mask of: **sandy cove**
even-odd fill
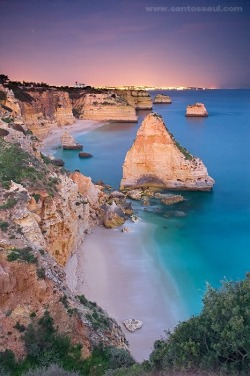
[[[60,138],[64,132],[68,131],[71,135],[76,136],[83,133],[90,131],[91,131],[104,125],[105,125],[105,122],[101,122],[90,120],[77,120],[74,124],[70,125],[61,126],[61,127],[52,128],[48,136],[41,141],[41,152],[46,155],[51,154],[56,151],[56,148],[61,145]]]
[[[83,243],[74,256],[70,259],[65,268],[67,275],[67,283],[76,295],[84,294],[89,300],[97,302],[110,316],[114,317],[123,330],[130,344],[131,353],[138,362],[147,359],[153,348],[154,341],[164,336],[164,330],[173,328],[179,320],[183,319],[184,315],[177,289],[173,281],[162,270],[155,257],[156,245],[153,240],[153,230],[151,225],[142,222],[134,223],[128,219],[126,226],[130,228],[130,232],[124,233],[120,229],[110,230],[103,227],[94,228],[91,234],[87,235]],[[123,321],[130,318],[134,318],[143,321],[143,327],[134,333],[127,331],[123,325]]]
[[[134,223],[128,219],[125,226],[130,228],[130,232],[124,233],[120,229],[110,230],[103,227],[97,227],[93,229],[91,234],[86,235],[84,241],[68,262],[65,268],[68,285],[76,295],[84,294],[89,300],[97,302],[112,317],[121,325],[130,344],[131,353],[138,362],[147,359],[153,348],[154,341],[164,336],[164,330],[173,328],[177,322],[186,318],[177,289],[173,280],[161,267],[157,259],[157,246],[154,240],[154,227],[141,221]],[[60,137],[66,130],[77,139],[77,135],[88,132],[104,125],[106,123],[86,120],[78,120],[75,124],[52,129],[50,133],[42,142],[41,150],[45,155],[52,154],[60,144]],[[127,331],[123,325],[123,321],[130,318],[134,318],[143,321],[143,327],[134,333]]]

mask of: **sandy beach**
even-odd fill
[[[106,123],[90,120],[78,120],[73,124],[55,128],[51,130],[48,136],[42,141],[41,148],[41,152],[45,155],[52,154],[55,152],[57,147],[61,145],[60,138],[65,131],[69,132],[72,136],[76,136],[76,140],[78,134],[82,134],[95,129],[104,125]]]
[[[67,283],[75,294],[83,294],[90,300],[96,302],[114,318],[122,328],[129,342],[132,355],[138,362],[147,359],[153,348],[154,341],[164,336],[164,331],[173,328],[177,322],[183,319],[185,315],[176,285],[157,260],[157,246],[154,240],[154,226],[146,223],[141,220],[135,224],[130,219],[125,224],[131,231],[124,233],[120,229],[110,230],[103,227],[97,227],[93,229],[91,234],[86,235],[83,243],[68,262],[65,268],[67,276]],[[41,151],[45,154],[53,154],[60,145],[60,137],[66,130],[77,139],[77,136],[102,126],[106,123],[83,120],[78,120],[75,124],[54,129],[43,141]],[[130,318],[134,318],[143,321],[143,327],[134,333],[130,333],[123,325],[123,321]]]
[[[164,336],[164,331],[174,327],[178,321],[182,319],[181,304],[175,284],[161,269],[156,261],[155,252],[157,252],[156,246],[153,240],[153,230],[150,225],[142,222],[134,223],[130,219],[126,225],[131,231],[123,234],[120,229],[108,230],[103,227],[97,227],[87,236],[79,249],[66,265],[67,283],[75,294],[84,294],[90,301],[95,301],[113,317],[123,329],[130,344],[131,353],[138,362],[147,359],[152,350],[154,341]],[[133,318],[143,321],[143,327],[134,333],[127,331],[123,325],[123,320]]]

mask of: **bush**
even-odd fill
[[[6,232],[9,226],[9,223],[5,221],[0,221],[0,229],[4,232]]]
[[[157,369],[174,370],[186,369],[187,370],[202,370],[241,375],[249,375],[250,371],[250,281],[248,276],[245,280],[238,282],[230,282],[224,281],[220,290],[213,289],[211,286],[207,286],[207,291],[203,300],[204,306],[200,315],[179,324],[172,333],[169,332],[167,338],[155,342],[154,346],[154,350],[150,356],[150,361],[153,367]]]
[[[37,193],[33,193],[32,196],[35,200],[37,204],[39,200],[40,200],[41,196],[41,195]]]
[[[115,369],[124,367],[128,367],[132,366],[135,362],[130,353],[124,349],[120,349],[112,347],[109,350],[108,348],[109,364],[109,368],[111,369]]]
[[[1,205],[0,206],[0,210],[13,208],[17,203],[17,200],[13,198],[9,198],[5,204]]]
[[[48,367],[36,368],[35,370],[31,370],[24,374],[23,376],[79,376],[79,373],[77,372],[68,372],[66,371],[61,367],[55,364],[53,364]]]
[[[19,321],[15,324],[14,328],[21,332],[21,333],[25,331],[26,329],[26,327],[22,324],[19,323]]]
[[[18,261],[16,260],[23,261],[30,263],[35,263],[37,262],[37,258],[33,255],[32,250],[32,248],[28,247],[24,247],[26,248],[20,249],[15,248],[10,252],[12,253],[8,254],[7,259],[9,262]]]
[[[55,190],[56,180],[49,180],[48,171],[45,165],[32,155],[25,151],[19,146],[16,144],[11,144],[0,138],[0,182],[4,188],[8,189],[10,185],[11,180],[17,183],[21,183],[25,186],[36,186],[36,189],[44,189],[48,190],[53,193]]]
[[[36,273],[37,271],[37,275],[39,279],[45,279],[46,275],[45,270],[42,266],[41,268],[37,268]]]
[[[5,101],[7,96],[5,92],[1,90],[0,91],[0,101]]]

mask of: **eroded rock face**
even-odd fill
[[[202,103],[196,103],[192,105],[188,105],[186,111],[186,117],[207,117],[208,115],[208,113],[206,109],[204,104]]]
[[[92,305],[83,297],[81,299],[73,294],[66,284],[64,270],[57,264],[64,265],[70,256],[83,240],[84,234],[89,228],[91,220],[90,215],[98,212],[99,204],[103,194],[100,189],[93,184],[90,179],[77,172],[73,174],[72,179],[66,174],[62,174],[60,168],[47,164],[45,178],[54,179],[53,189],[49,186],[42,186],[35,184],[24,185],[11,182],[9,189],[0,186],[0,220],[2,225],[0,231],[0,352],[8,349],[13,351],[17,359],[22,359],[26,353],[23,337],[16,324],[26,328],[31,324],[37,325],[38,320],[48,311],[53,320],[58,332],[70,338],[72,344],[82,344],[82,356],[86,357],[90,355],[94,347],[99,345],[120,347],[127,350],[127,342],[121,328],[100,307]],[[8,130],[8,134],[4,133],[3,137],[14,144],[20,137],[20,145],[32,154],[32,146],[29,135],[25,141],[23,131],[12,130],[7,126],[3,130]],[[93,313],[98,311],[98,317],[106,324],[96,327],[96,323],[93,319]],[[40,158],[36,162],[37,169],[43,163]],[[11,259],[7,257],[13,255],[20,255]]]
[[[104,215],[103,222],[105,227],[110,228],[115,228],[120,226],[123,224],[124,224],[128,217],[129,216],[125,215],[121,208],[113,201],[114,202],[110,205],[104,205]]]
[[[157,187],[169,189],[202,190],[211,190],[215,181],[209,176],[206,168],[200,159],[194,157],[178,144],[167,130],[162,118],[158,114],[150,113],[144,120],[138,131],[133,145],[127,153],[123,166],[123,177],[121,183],[121,189],[128,187]]]
[[[83,148],[83,146],[82,145],[77,143],[73,136],[68,133],[69,132],[64,132],[62,136],[61,137],[61,142],[63,149],[68,150],[82,150]]]
[[[116,90],[116,93],[120,96],[124,98],[128,103],[136,109],[152,109],[152,100],[150,95],[147,91],[143,90]]]
[[[43,138],[47,136],[53,124],[60,126],[73,124],[75,121],[72,111],[72,104],[67,92],[52,90],[32,90],[24,92],[23,100],[17,100],[21,109],[21,114],[24,121],[27,125],[37,137]]]
[[[121,329],[114,320],[109,318],[106,313],[98,307],[99,315],[105,318],[108,325],[104,328],[93,329],[91,320],[89,318],[93,313],[91,308],[86,304],[82,304],[77,297],[75,297],[67,287],[65,280],[65,272],[45,253],[43,257],[39,252],[33,252],[39,262],[33,264],[18,260],[13,262],[8,261],[7,256],[11,253],[10,249],[1,248],[1,243],[0,250],[0,329],[1,333],[0,340],[0,351],[11,350],[15,353],[17,359],[21,359],[25,355],[26,351],[22,337],[23,334],[15,327],[17,322],[26,328],[32,323],[35,324],[43,316],[45,311],[49,312],[59,333],[69,336],[73,344],[82,344],[82,356],[86,357],[90,355],[93,347],[101,343],[105,346],[115,346],[127,349],[126,340],[124,335]],[[43,270],[43,278],[39,277],[39,271]]]
[[[90,206],[94,208],[98,206],[103,200],[105,196],[101,189],[100,189],[94,184],[93,183],[90,177],[83,176],[80,172],[76,171],[70,174],[70,178],[75,182],[78,188],[78,192],[84,197],[86,198],[90,205]]]
[[[16,117],[21,115],[21,109],[18,100],[16,99],[12,90],[4,87],[5,86],[0,85],[0,90],[6,93],[6,99],[3,101],[5,106],[12,111],[12,116]]]
[[[76,110],[79,115],[79,118],[89,120],[106,121],[137,122],[138,118],[136,115],[135,109],[125,100],[121,97],[115,94],[107,93],[100,94],[87,94],[77,100],[74,104],[74,110]]]
[[[162,94],[157,94],[154,99],[153,103],[156,104],[162,103],[171,104],[172,102],[171,98],[169,96]]]

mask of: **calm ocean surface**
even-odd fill
[[[246,272],[250,270],[250,90],[210,90],[208,91],[177,91],[165,92],[159,91],[151,93],[152,97],[159,92],[169,94],[174,102],[170,105],[154,105],[153,111],[162,115],[167,126],[178,142],[189,150],[193,155],[201,158],[208,169],[209,174],[214,178],[216,183],[212,192],[181,192],[186,200],[182,203],[168,207],[152,201],[150,207],[143,208],[136,202],[135,207],[139,216],[147,223],[151,223],[155,226],[154,240],[157,244],[155,257],[162,267],[174,280],[185,309],[186,317],[199,313],[202,305],[202,298],[207,281],[217,288],[224,277],[235,280],[244,278]],[[78,135],[76,139],[84,145],[84,150],[94,155],[91,159],[78,159],[78,151],[69,151],[57,150],[56,157],[61,158],[65,161],[65,167],[71,170],[78,169],[84,174],[92,177],[93,181],[102,180],[118,189],[122,174],[122,166],[127,150],[131,147],[137,130],[142,120],[150,111],[139,111],[139,124],[114,123],[106,125],[88,133]],[[196,102],[204,103],[209,113],[209,117],[203,119],[184,117],[186,105]]]

